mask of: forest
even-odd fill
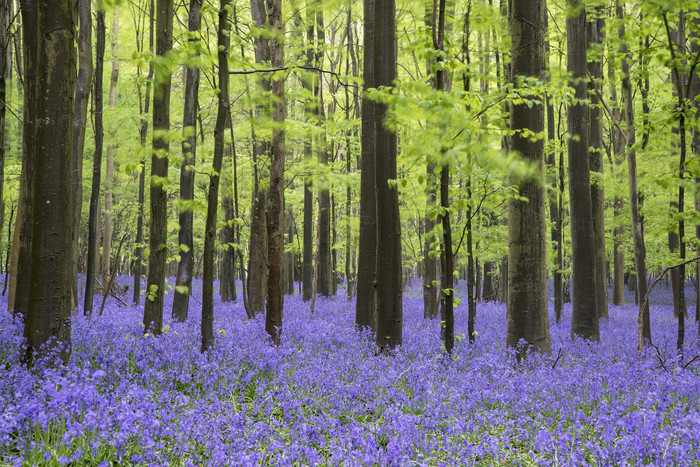
[[[0,465],[383,465],[695,465],[700,459],[700,0],[615,0],[0,0],[0,461]]]

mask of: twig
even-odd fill
[[[626,133],[624,132],[619,123],[615,118],[613,113],[605,101],[604,97],[600,91],[595,80],[589,72],[587,72],[590,81],[593,85],[594,89],[600,100],[602,104],[606,110],[611,120],[618,130],[624,141],[626,146],[628,142]]]
[[[557,356],[552,365],[552,369],[554,369],[560,359],[562,355],[562,349],[560,348]]]
[[[656,353],[656,355],[660,363],[662,369],[663,368],[668,374],[669,370],[666,368],[665,363],[665,361],[664,361],[658,348],[659,347],[655,345],[650,343],[651,346],[655,349]]]
[[[686,369],[690,364],[698,360],[700,360],[700,355],[696,355],[682,366],[682,369]]]

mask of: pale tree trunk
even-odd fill
[[[282,289],[282,269],[284,245],[284,183],[285,139],[284,124],[286,115],[285,108],[285,81],[283,77],[275,77],[272,81],[272,94],[274,98],[272,117],[277,126],[272,129],[271,148],[270,179],[267,212],[268,251],[267,260],[269,271],[267,289],[267,295],[265,328],[275,345],[279,345],[282,323],[283,294]],[[268,26],[274,34],[270,41],[271,67],[284,67],[284,31],[282,21],[281,0],[266,0],[268,13]]]
[[[214,131],[214,152],[212,166],[213,171],[210,180],[207,199],[207,210],[203,256],[203,281],[201,327],[201,352],[207,351],[212,345],[214,340],[213,325],[214,314],[213,295],[215,245],[217,234],[218,197],[220,177],[223,161],[225,131],[228,125],[229,107],[229,78],[228,61],[229,41],[227,33],[228,26],[228,7],[230,0],[221,0],[219,11],[219,23],[217,32],[218,68],[218,82],[219,88],[216,121]]]
[[[529,348],[550,352],[550,340],[547,304],[546,257],[546,217],[544,183],[544,140],[540,138],[534,142],[526,133],[540,134],[544,132],[544,104],[534,96],[529,97],[537,100],[530,105],[514,103],[511,107],[511,129],[513,133],[510,147],[539,169],[533,178],[517,180],[520,195],[528,201],[513,198],[509,199],[508,208],[508,310],[507,343],[509,347],[519,349],[519,357]],[[544,25],[545,5],[543,0],[528,0],[513,3],[511,26],[511,56],[512,80],[519,76],[541,78],[545,70]],[[521,341],[525,342],[525,348],[520,347]]]
[[[164,133],[170,130],[170,104],[171,72],[162,65],[161,69],[155,69],[153,112],[153,152],[151,160],[150,203],[150,227],[148,277],[143,321],[146,331],[151,331],[157,335],[161,333],[163,322],[163,304],[165,288],[165,272],[168,253],[167,242],[167,192],[163,182],[168,177],[169,153],[170,147],[169,140]],[[172,49],[173,33],[173,0],[156,0],[156,57],[163,57]]]
[[[103,288],[108,284],[111,268],[111,264],[113,228],[113,192],[112,194],[114,179],[114,153],[115,147],[114,140],[116,132],[113,126],[109,133],[111,141],[106,150],[105,184],[104,203],[103,236],[103,244],[101,266],[102,269],[101,274]],[[109,99],[108,104],[110,109],[116,108],[117,94],[117,87],[119,72],[118,49],[118,32],[119,28],[118,15],[118,10],[115,9],[111,35],[112,67],[110,77]]]
[[[72,214],[71,181],[74,91],[75,83],[75,45],[72,1],[38,0],[37,5],[37,30],[43,32],[37,35],[36,88],[36,125],[34,153],[35,165],[33,196],[36,201],[32,212],[33,226],[31,252],[31,270],[27,308],[22,311],[25,317],[26,361],[31,364],[36,352],[43,353],[55,348],[65,362],[69,358],[71,339],[71,291],[72,251],[71,222]]]
[[[374,123],[375,151],[376,231],[376,303],[377,317],[376,344],[379,352],[386,352],[401,345],[403,317],[402,302],[402,291],[401,230],[398,197],[398,189],[395,185],[390,187],[388,181],[397,179],[397,134],[385,126],[385,120],[388,114],[388,106],[384,103],[376,103],[375,108],[376,114]],[[397,76],[396,53],[396,27],[395,18],[396,12],[394,0],[375,2],[374,7],[375,34],[373,43],[374,75],[373,85],[391,87]]]

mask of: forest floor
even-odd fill
[[[22,328],[4,312],[0,316],[0,465],[382,465],[691,465],[700,463],[700,360],[690,361],[700,352],[693,306],[689,306],[684,363],[675,358],[676,324],[670,306],[670,291],[659,284],[652,297],[652,335],[656,346],[641,354],[636,351],[636,306],[610,307],[610,318],[601,323],[601,344],[569,338],[571,309],[567,305],[562,322],[556,325],[551,312],[552,355],[532,356],[520,365],[505,348],[506,316],[505,304],[478,304],[476,344],[466,340],[466,299],[455,309],[458,340],[452,357],[443,357],[438,321],[424,321],[420,288],[409,288],[404,295],[404,346],[393,356],[374,356],[374,345],[354,330],[354,305],[342,296],[318,300],[313,316],[298,295],[285,297],[283,338],[279,349],[268,345],[263,319],[246,320],[242,304],[215,302],[216,346],[206,354],[199,353],[200,283],[190,307],[190,317],[185,324],[170,323],[171,292],[166,303],[166,334],[157,338],[143,335],[141,307],[125,307],[110,299],[102,317],[73,319],[73,351],[68,365],[49,368],[40,363],[31,373],[17,362]]]

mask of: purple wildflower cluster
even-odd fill
[[[551,324],[553,355],[534,355],[519,365],[505,347],[506,306],[497,303],[479,304],[476,343],[460,338],[452,357],[443,356],[438,321],[424,321],[420,289],[407,289],[404,300],[404,345],[394,356],[375,356],[372,341],[354,331],[354,306],[343,297],[318,300],[313,316],[298,296],[285,296],[284,327],[280,348],[269,346],[262,319],[246,320],[241,304],[217,302],[215,316],[216,345],[206,354],[199,353],[199,288],[191,302],[190,319],[184,324],[169,323],[162,337],[143,336],[142,309],[109,302],[102,317],[74,319],[72,359],[66,366],[51,367],[40,364],[30,372],[17,361],[22,329],[7,313],[0,314],[0,462],[12,465],[318,465],[649,465],[696,464],[700,462],[700,361],[685,366],[675,358],[675,324],[671,307],[652,305],[652,332],[659,351],[636,352],[636,306],[610,307],[610,318],[601,325],[602,344],[569,339],[570,307],[561,324]],[[466,299],[455,309],[457,336],[466,333]],[[694,325],[687,335],[686,362],[700,351]],[[668,291],[659,286],[651,303],[665,302]]]

